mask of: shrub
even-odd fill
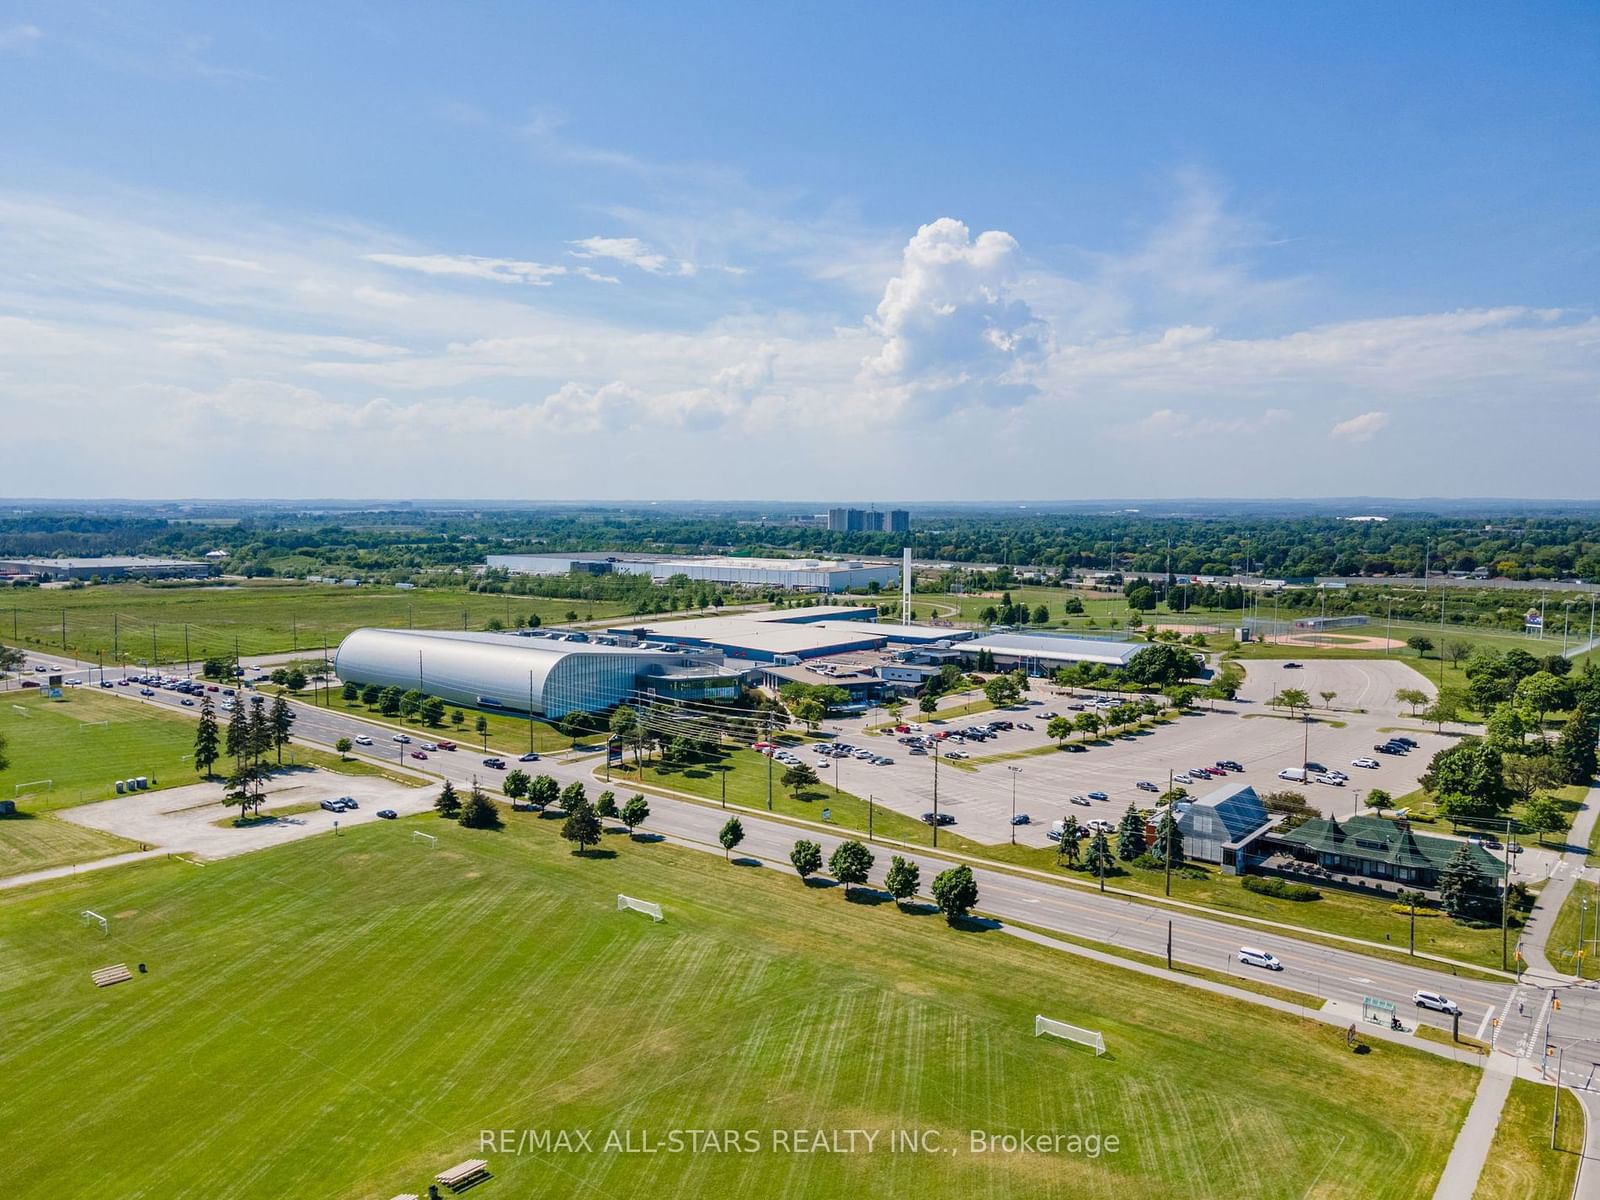
[[[1241,883],[1245,889],[1254,893],[1297,902],[1311,901],[1321,899],[1321,893],[1316,888],[1303,884],[1291,882],[1275,877],[1244,876]]]

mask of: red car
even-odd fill
[[[424,760],[428,759],[428,754],[422,750],[412,751],[411,758],[419,760]]]
[[[455,743],[451,741],[441,739],[437,743],[438,749],[446,751],[454,751],[457,747]]]

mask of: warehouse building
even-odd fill
[[[1031,675],[1045,676],[1064,666],[1081,662],[1089,662],[1116,668],[1124,667],[1143,646],[1137,643],[1045,634],[997,633],[958,643],[957,647],[968,664],[973,666],[980,651],[988,651],[993,657],[996,669],[1009,670],[1020,667]]]
[[[640,691],[691,700],[736,697],[744,673],[724,667],[719,656],[524,637],[508,634],[447,631],[360,629],[345,638],[335,655],[335,671],[341,681],[417,690],[458,705],[558,717],[572,711],[596,712],[636,698]]]
[[[139,557],[108,557],[62,558],[0,559],[0,576],[28,576],[42,581],[147,578],[204,578],[211,574],[211,564],[201,561]]]
[[[659,582],[680,576],[699,581],[756,589],[775,588],[796,591],[827,593],[866,590],[875,584],[883,591],[899,587],[899,566],[893,563],[852,560],[784,559],[716,556],[664,558],[660,557],[574,553],[518,555],[490,555],[486,567],[515,574],[557,575],[574,574],[644,574]]]
[[[648,621],[611,628],[608,633],[633,642],[714,649],[733,659],[782,664],[862,650],[881,650],[891,645],[912,647],[945,646],[972,636],[969,631],[875,621],[877,611],[871,607],[819,606],[805,609],[780,609],[757,613],[680,620]]]

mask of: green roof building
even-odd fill
[[[1454,839],[1415,833],[1406,822],[1371,816],[1353,816],[1341,820],[1334,818],[1315,818],[1294,829],[1275,833],[1273,840],[1302,859],[1312,859],[1330,871],[1382,880],[1413,888],[1436,890],[1441,872],[1464,843],[1474,864],[1486,880],[1500,881],[1505,875],[1505,865],[1482,847]]]

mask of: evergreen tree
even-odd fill
[[[1554,757],[1565,782],[1585,786],[1594,778],[1597,770],[1597,725],[1591,710],[1581,702],[1572,712],[1555,746]]]
[[[1157,822],[1157,836],[1153,851],[1155,856],[1164,864],[1179,865],[1184,861],[1183,836],[1178,826],[1173,810],[1173,806],[1169,804],[1163,811]]]
[[[584,855],[590,846],[599,844],[602,834],[602,827],[599,818],[587,800],[580,800],[569,810],[561,830],[561,837],[578,845],[577,854]]]
[[[1145,820],[1130,801],[1128,809],[1119,822],[1117,833],[1117,857],[1123,861],[1131,861],[1146,853],[1147,846],[1145,838]]]
[[[1075,816],[1069,814],[1064,821],[1062,833],[1058,845],[1059,853],[1058,858],[1063,858],[1071,865],[1076,865],[1078,861],[1080,852],[1079,841],[1079,825]]]
[[[257,764],[271,752],[274,744],[274,732],[272,723],[264,705],[253,705],[248,738],[248,758]]]
[[[207,777],[211,775],[213,767],[220,757],[220,732],[212,703],[208,696],[202,700],[199,719],[195,735],[193,759],[196,770]]]
[[[434,808],[441,817],[448,819],[456,819],[460,816],[462,805],[460,798],[451,782],[447,779],[435,801]]]
[[[499,828],[501,824],[499,809],[481,788],[474,784],[462,809],[459,819],[461,826],[476,829],[492,829]]]
[[[1486,901],[1483,875],[1473,861],[1469,846],[1463,842],[1440,874],[1439,887],[1441,907],[1454,919],[1470,918],[1482,910]]]
[[[1088,852],[1085,858],[1085,866],[1103,881],[1105,875],[1113,871],[1115,866],[1108,839],[1103,831],[1096,831],[1090,841]]]
[[[272,747],[276,750],[277,763],[281,764],[283,747],[289,743],[293,724],[294,716],[284,696],[280,693],[274,700],[269,718],[271,730],[270,734]]]
[[[248,752],[249,742],[249,719],[247,711],[247,704],[239,701],[231,712],[225,736],[224,749],[227,756],[236,760],[236,766],[242,765],[242,761]]]

